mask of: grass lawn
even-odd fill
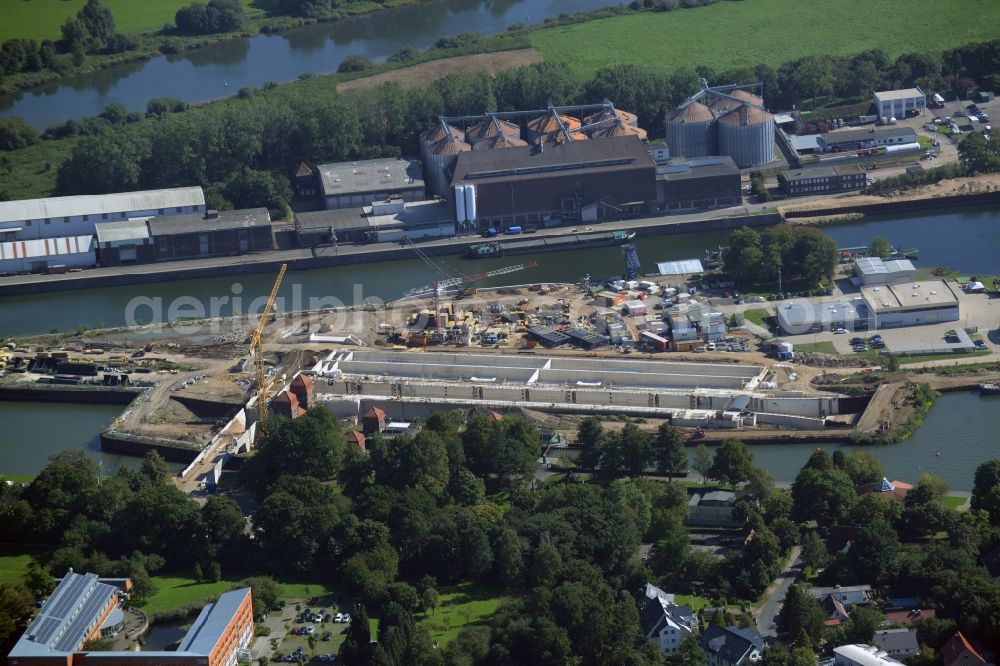
[[[933,139],[930,138],[921,134],[917,134],[916,137],[919,145],[922,150],[926,150],[933,147]]]
[[[159,590],[141,606],[144,611],[151,614],[174,609],[192,603],[213,598],[232,588],[238,581],[226,580],[215,582],[204,581],[199,583],[192,578],[164,576],[153,576],[153,582]],[[280,583],[283,598],[290,600],[294,599],[307,600],[313,597],[324,597],[333,593],[332,589],[322,584],[312,583]]]
[[[23,583],[23,578],[32,560],[32,550],[26,548],[13,546],[0,546],[0,584],[19,585]]]
[[[947,509],[957,511],[962,506],[966,504],[969,500],[969,498],[957,496],[950,496],[950,495],[943,498],[942,502]]]
[[[746,320],[765,328],[769,328],[769,321],[772,317],[768,310],[764,309],[750,309],[744,311],[743,315]]]
[[[0,25],[0,42],[13,38],[54,39],[61,38],[61,27],[67,18],[73,16],[86,4],[86,0],[0,0],[0,16],[4,17]],[[182,7],[191,4],[191,0],[102,0],[102,4],[112,10],[118,32],[131,33],[159,30],[165,23],[173,23],[176,11]],[[271,4],[260,0],[241,0],[248,14],[258,13]]]
[[[51,195],[55,187],[58,168],[69,156],[77,139],[71,138],[61,140],[43,141],[23,149],[0,154],[0,194],[8,196],[12,200],[45,196]]]
[[[681,605],[689,605],[695,613],[699,612],[703,608],[711,605],[711,600],[707,598],[698,596],[686,595],[677,594],[675,600],[676,604]]]
[[[490,587],[476,586],[470,583],[465,583],[445,588],[440,591],[439,607],[432,613],[417,614],[417,618],[429,628],[433,640],[438,641],[443,645],[456,638],[461,629],[467,626],[484,624],[490,621],[500,602],[499,591]]]
[[[833,343],[829,341],[821,341],[823,342],[807,343],[802,344],[798,343],[794,343],[794,350],[797,352],[813,352],[818,353],[839,355],[840,353],[835,348]]]
[[[529,38],[549,62],[565,62],[577,73],[590,74],[603,67],[624,63],[644,63],[663,69],[704,66],[720,69],[753,66],[759,63],[775,65],[807,55],[851,55],[879,45],[893,59],[904,52],[936,51],[971,42],[996,38],[996,26],[1000,24],[1000,4],[993,0],[970,0],[943,22],[929,18],[940,14],[940,3],[935,0],[887,0],[878,4],[865,0],[845,0],[825,7],[821,16],[812,17],[799,0],[747,0],[743,2],[723,2],[700,8],[616,17],[533,32]]]
[[[964,359],[990,355],[992,352],[985,350],[976,352],[956,353],[932,354],[909,356],[899,356],[898,358],[901,365],[921,363],[931,361],[946,361]]]
[[[141,607],[147,614],[153,614],[180,607],[192,603],[213,598],[230,589],[235,585],[235,581],[201,582],[188,578],[161,576],[155,576],[151,579],[158,589]]]

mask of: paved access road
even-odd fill
[[[765,637],[777,637],[775,622],[789,588],[799,579],[802,573],[801,546],[795,546],[790,553],[788,562],[778,577],[764,593],[765,600],[757,614],[757,625],[759,633]]]

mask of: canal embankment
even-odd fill
[[[269,252],[236,256],[91,269],[54,275],[19,275],[0,278],[0,296],[29,294],[74,289],[127,285],[277,271],[283,263],[291,269],[301,270],[414,259],[416,247],[427,256],[462,255],[483,239],[477,236],[459,236],[415,244],[383,243],[329,246]],[[617,244],[612,232],[629,229],[639,236],[725,231],[745,226],[768,226],[782,221],[778,213],[734,214],[713,217],[679,216],[616,221],[581,229],[552,228],[520,236],[505,236],[497,239],[503,255],[509,256],[571,250]]]

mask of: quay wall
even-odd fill
[[[137,272],[134,267],[98,268],[60,275],[35,275],[16,278],[0,278],[0,296],[17,295],[99,287],[127,285],[256,273],[274,273],[283,264],[294,270],[299,270],[409,259],[416,257],[413,248],[395,243],[384,243],[364,246],[323,247],[287,252],[269,252],[225,258],[214,258],[205,265],[199,260],[146,264]],[[631,221],[638,236],[685,233],[733,229],[745,226],[769,226],[783,221],[778,213],[684,221],[663,218]],[[506,242],[517,243],[516,249],[504,250],[505,255],[571,250],[586,247],[614,244],[609,237],[614,228],[626,226],[627,222],[619,222],[612,226],[597,227],[592,233],[577,233],[578,241],[546,244],[545,240],[568,236],[568,230],[549,230],[530,235],[498,239],[502,246]],[[478,237],[462,237],[441,242],[424,243],[417,246],[427,256],[463,255],[469,246],[483,241]],[[526,245],[524,240],[537,241]]]
[[[14,386],[0,386],[0,401],[45,402],[128,405],[142,392],[139,388],[116,387],[57,385],[32,383]]]
[[[1000,192],[986,192],[977,194],[942,196],[932,198],[904,200],[858,205],[849,205],[832,208],[825,208],[782,210],[783,216],[787,219],[791,219],[807,217],[855,214],[879,214],[899,212],[922,211],[943,208],[971,205],[982,205],[1000,202]]]
[[[122,454],[142,457],[150,450],[157,451],[166,460],[171,462],[186,463],[192,462],[202,450],[199,446],[177,440],[171,440],[147,437],[117,431],[105,430],[100,435],[100,442],[102,450]]]

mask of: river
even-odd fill
[[[110,101],[120,102],[131,110],[144,110],[149,98],[167,96],[197,103],[235,94],[242,87],[259,86],[269,81],[286,82],[306,73],[333,73],[347,55],[361,55],[379,63],[406,45],[422,49],[432,46],[439,38],[463,33],[496,34],[516,23],[536,24],[561,14],[592,11],[616,3],[605,0],[433,0],[411,6],[374,12],[368,15],[296,28],[278,34],[231,40],[177,55],[157,57],[146,61],[127,64],[64,80],[0,99],[0,115],[19,115],[39,131],[65,120],[98,115]]]
[[[126,307],[134,297],[161,299],[165,317],[168,304],[181,297],[193,297],[211,312],[211,297],[241,297],[244,313],[253,299],[268,295],[275,276],[267,273],[116,287],[87,289],[0,298],[0,337],[48,331],[52,329],[71,330],[84,323],[93,326],[119,326],[126,322]],[[895,244],[920,250],[920,266],[945,266],[972,274],[1000,275],[1000,206],[952,209],[922,214],[873,217],[861,221],[822,227],[841,247],[866,245],[877,235],[883,235]],[[415,287],[426,285],[439,276],[433,268],[416,258],[412,260],[293,271],[284,278],[279,309],[289,310],[308,305],[311,298],[331,297],[350,304],[363,298],[395,299]],[[623,273],[624,265],[618,247],[600,247],[511,257],[472,260],[460,257],[443,257],[434,260],[451,272],[468,274],[534,259],[538,267],[491,280],[493,285],[547,281],[578,281],[587,271],[597,278]],[[638,254],[646,271],[653,271],[657,262],[703,256],[705,250],[726,243],[727,232],[645,236],[637,241]],[[218,310],[222,315],[232,312],[229,304]],[[481,281],[478,286],[489,286],[491,281]]]
[[[123,464],[135,466],[141,462],[139,458],[106,453],[101,450],[98,435],[123,410],[123,406],[94,404],[60,404],[37,402],[0,402],[0,474],[34,475],[47,465],[50,456],[66,450],[84,451],[102,463],[102,474],[111,475]]]

